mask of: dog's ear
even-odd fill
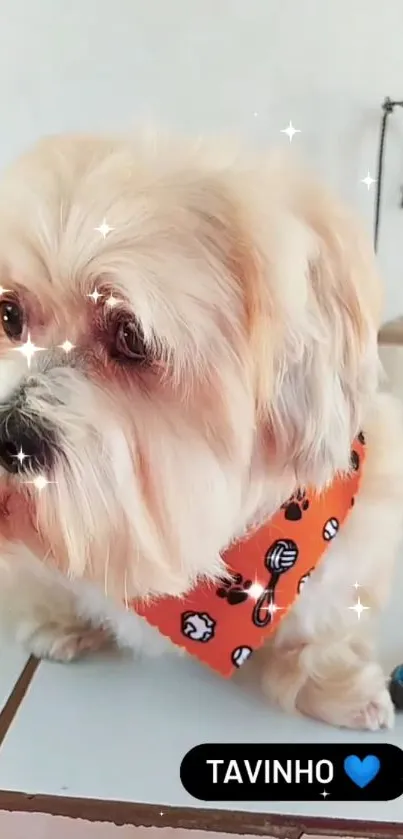
[[[277,332],[273,356],[270,362],[272,381],[265,394],[260,392],[259,402],[264,411],[274,451],[282,461],[294,467],[299,481],[304,484],[309,483],[319,488],[332,479],[335,473],[349,469],[351,444],[361,425],[366,406],[377,386],[379,369],[377,339],[381,310],[381,293],[372,250],[365,236],[352,219],[320,190],[313,190],[305,198],[300,218],[289,218],[289,255],[282,268],[281,257],[276,266],[276,287],[282,289],[270,318],[278,318],[281,326]]]
[[[236,293],[227,298],[228,320],[242,297],[243,315],[232,319],[238,326],[236,353],[244,364],[255,396],[257,424],[265,436],[272,456],[294,468],[300,482],[322,487],[339,471],[348,470],[351,444],[360,427],[366,404],[378,383],[377,335],[381,312],[381,292],[371,246],[354,218],[311,179],[287,166],[258,172],[228,170],[225,176],[206,178],[192,196],[191,206],[197,222],[197,236],[221,287],[229,274],[235,281]]]

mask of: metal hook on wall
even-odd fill
[[[403,107],[403,100],[392,100],[387,96],[382,105],[383,113],[381,123],[378,157],[377,178],[377,186],[375,204],[374,237],[374,249],[377,253],[379,236],[381,213],[381,203],[383,180],[383,171],[385,144],[388,118],[396,107]],[[403,184],[400,189],[401,195],[400,202],[400,206],[403,210]]]

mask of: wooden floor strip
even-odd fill
[[[30,657],[20,675],[8,699],[0,713],[0,747],[10,727],[25,696],[31,682],[34,676],[39,663],[37,659]]]
[[[269,836],[278,839],[299,839],[306,836],[346,837],[360,839],[403,839],[403,825],[395,823],[368,822],[355,820],[320,818],[224,810],[193,808],[177,808],[164,805],[152,805],[114,801],[71,798],[60,796],[34,795],[0,790],[0,810],[19,812],[44,813],[95,822],[106,822],[120,826],[131,825],[146,827],[171,827],[192,830],[210,831],[241,835]]]

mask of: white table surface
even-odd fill
[[[204,803],[191,798],[181,785],[178,773],[182,757],[193,746],[202,742],[332,742],[361,743],[388,742],[403,746],[403,715],[399,716],[393,732],[367,733],[341,731],[308,719],[290,716],[270,707],[254,688],[222,679],[194,661],[169,656],[159,659],[135,661],[130,657],[110,657],[92,658],[69,666],[42,662],[0,750],[0,789],[27,793],[92,798],[184,807],[200,807],[265,813],[403,822],[403,798],[390,802],[343,803],[320,800],[316,803],[270,802]],[[384,620],[382,643],[386,670],[403,659],[403,634],[398,631],[401,621],[401,592],[403,588],[403,560],[395,587],[395,599]],[[0,673],[3,680],[8,665],[11,683],[18,668],[11,653]]]

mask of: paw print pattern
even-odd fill
[[[354,448],[351,452],[350,463],[351,461],[351,467],[353,471],[357,472],[359,469],[360,463],[360,459],[358,453]]]
[[[216,591],[217,596],[223,599],[226,599],[229,605],[237,605],[246,601],[248,597],[248,591],[252,585],[252,580],[247,579],[245,580],[241,574],[237,573],[230,579],[224,579],[221,581],[221,585]]]
[[[303,513],[309,508],[310,504],[309,500],[307,499],[305,490],[297,490],[282,506],[285,519],[289,521],[299,521],[302,517]]]

